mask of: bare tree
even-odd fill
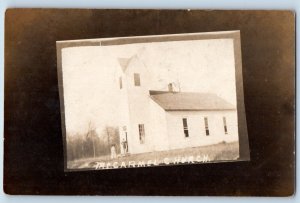
[[[94,125],[92,125],[91,120],[88,125],[88,130],[86,134],[86,137],[87,139],[91,139],[92,143],[93,151],[93,156],[95,159],[96,155],[95,142],[95,140],[97,137],[97,135]]]
[[[119,135],[118,128],[116,127],[109,126],[105,126],[104,133],[105,131],[104,135],[106,136],[106,139],[105,139],[107,143],[107,151],[110,155],[110,149],[111,145],[115,145],[117,152],[119,151]]]
[[[88,127],[85,133],[77,133],[73,135],[68,134],[66,138],[67,144],[66,149],[67,157],[68,161],[87,158],[92,157],[105,156],[110,154],[110,149],[111,145],[115,145],[117,154],[120,150],[119,142],[120,143],[118,127],[114,126],[107,126],[103,128],[103,132],[98,136],[95,126],[89,121]]]

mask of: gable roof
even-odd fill
[[[204,93],[186,92],[179,92],[157,91],[151,91],[150,89],[150,95],[153,101],[154,101],[164,109],[164,110],[169,111],[173,111],[177,110],[182,111],[186,111],[191,110],[189,111],[211,110],[234,110],[237,108],[236,107],[218,96],[213,94]]]

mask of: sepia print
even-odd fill
[[[241,72],[240,31],[225,31],[227,32],[195,33],[134,37],[92,39],[82,40],[57,41],[59,71],[59,80],[64,141],[65,161],[65,170],[91,170],[192,164],[248,160],[249,158],[240,154],[249,152],[248,146],[240,150],[240,141],[248,143],[247,128],[245,118],[243,99],[243,90]]]

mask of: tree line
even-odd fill
[[[78,159],[98,157],[110,155],[111,151],[111,145],[115,145],[116,150],[117,154],[120,153],[120,140],[118,127],[110,126],[106,126],[100,134],[98,134],[90,122],[87,132],[79,134],[71,135],[67,134],[66,139],[67,147],[66,145],[67,156],[67,160],[70,161]]]

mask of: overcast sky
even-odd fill
[[[96,128],[97,132],[100,133],[105,125],[110,125],[117,126],[117,122],[118,112],[114,110],[118,104],[118,80],[120,67],[117,58],[123,58],[130,57],[137,54],[148,69],[151,80],[149,86],[151,90],[167,90],[167,84],[170,82],[176,82],[180,83],[181,91],[213,93],[233,104],[236,105],[235,71],[234,60],[233,39],[213,39],[209,40],[201,40],[147,43],[107,46],[92,46],[64,48],[62,51],[62,61],[64,94],[66,127],[66,131],[72,134],[77,133],[84,133],[87,129],[90,120]]]

